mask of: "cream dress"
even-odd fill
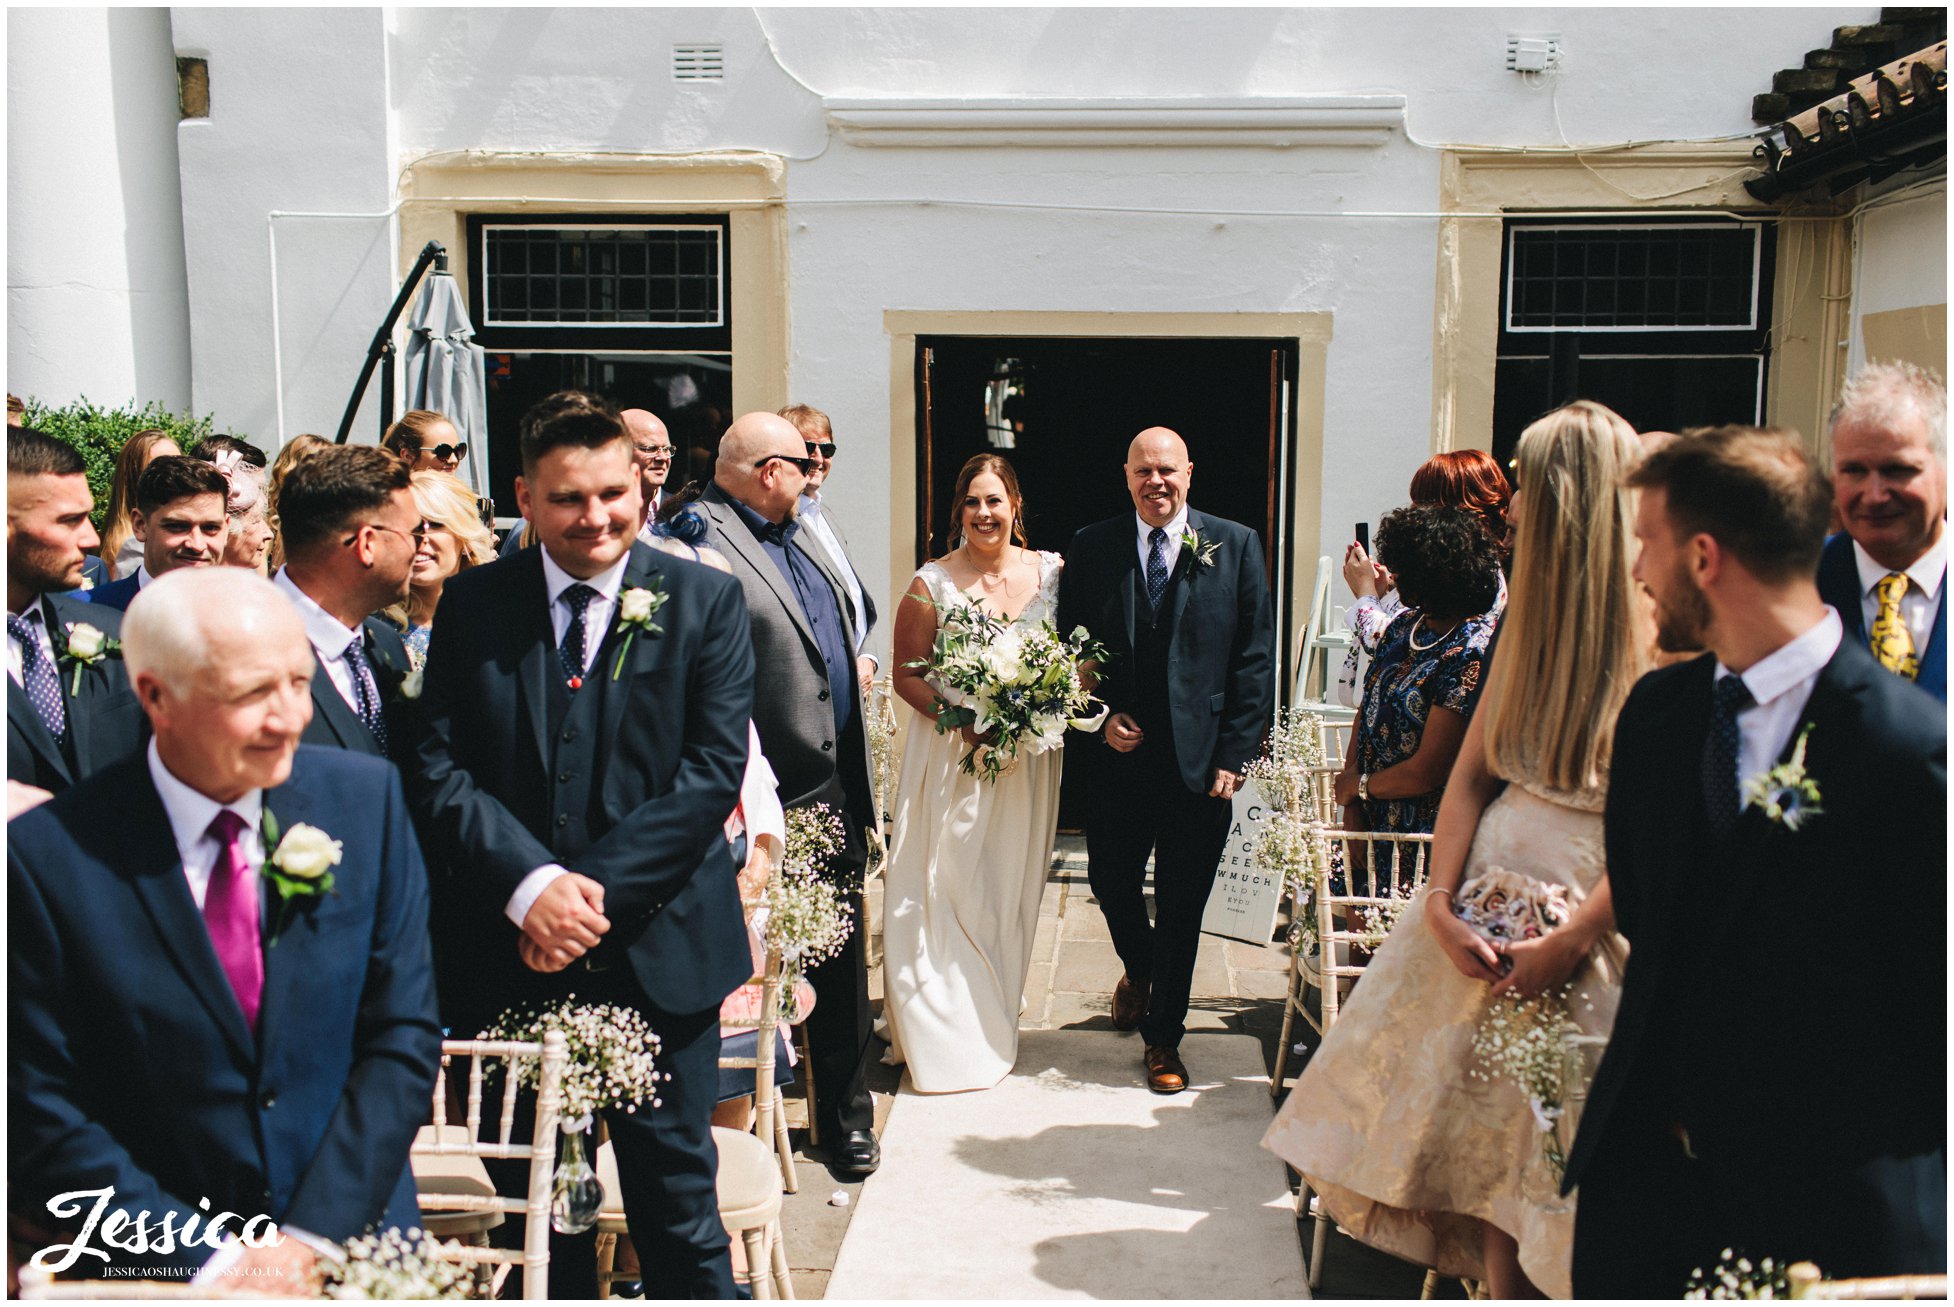
[[[1534,1115],[1519,1088],[1508,1080],[1477,1080],[1472,1044],[1491,986],[1459,973],[1424,924],[1431,896],[1419,894],[1382,945],[1264,1137],[1263,1143],[1303,1175],[1335,1221],[1365,1243],[1447,1275],[1484,1278],[1479,1221],[1488,1221],[1517,1239],[1521,1268],[1549,1296],[1570,1297],[1574,1199],[1561,1199]],[[1602,789],[1571,794],[1517,781],[1509,784],[1481,816],[1462,880],[1495,866],[1568,887],[1570,907],[1583,900],[1603,875]],[[1572,976],[1571,1015],[1584,1032],[1605,1037],[1613,1027],[1627,942],[1611,932]],[[1559,1130],[1564,1148],[1573,1138],[1572,1114]],[[1592,1048],[1585,1059],[1590,1076],[1600,1050]],[[1434,910],[1450,910],[1441,896]]]
[[[907,1063],[911,1087],[929,1093],[984,1089],[998,1084],[1015,1065],[1023,990],[1054,843],[1061,773],[1061,749],[1020,758],[1014,769],[991,784],[964,773],[959,764],[968,750],[959,733],[939,734],[923,715],[910,712],[893,812],[894,830],[886,873],[884,901],[884,967],[889,1063]],[[1060,555],[1040,552],[1040,588],[1016,623],[1027,624],[1053,618],[1062,566]],[[917,572],[940,607],[965,599],[942,567],[928,562]]]

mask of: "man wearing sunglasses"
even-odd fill
[[[877,619],[876,609],[853,564],[841,527],[827,511],[821,495],[836,449],[829,416],[812,406],[801,404],[779,409],[779,416],[793,423],[805,441],[808,456],[816,462],[798,506],[802,545],[817,553],[830,572],[842,580],[854,611],[852,644],[856,657],[856,670],[865,697],[870,691],[879,661],[867,649],[868,639]]]
[[[807,483],[819,464],[794,424],[773,413],[751,413],[734,422],[721,441],[713,480],[696,503],[709,525],[705,541],[725,555],[747,601],[756,667],[753,719],[764,752],[776,771],[781,801],[789,809],[824,803],[844,818],[848,849],[832,880],[856,884],[865,858],[864,830],[874,816],[861,694],[854,659],[855,610],[848,589],[801,530],[797,515]],[[879,1153],[865,1071],[871,1041],[864,932],[857,930],[839,955],[808,974],[818,998],[808,1022],[814,1074],[816,1121],[836,1172],[862,1175],[877,1169]],[[856,921],[865,921],[861,895],[851,895]]]
[[[310,686],[314,710],[301,742],[385,756],[411,748],[413,741],[392,739],[388,712],[411,665],[402,638],[391,624],[373,614],[406,599],[414,555],[426,529],[410,489],[410,471],[404,462],[373,446],[348,445],[325,448],[296,464],[280,485],[279,514],[286,564],[272,580],[299,611],[319,669]]]

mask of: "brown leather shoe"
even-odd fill
[[[1117,983],[1111,999],[1111,1019],[1115,1029],[1125,1031],[1135,1029],[1146,1012],[1149,999],[1150,983],[1145,981],[1135,981],[1124,973]]]
[[[1187,1086],[1187,1073],[1176,1049],[1150,1046],[1145,1049],[1145,1062],[1148,1086],[1151,1091],[1160,1094],[1171,1094],[1183,1091]]]

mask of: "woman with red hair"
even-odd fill
[[[1409,489],[1412,505],[1460,507],[1474,515],[1498,548],[1501,562],[1496,610],[1503,607],[1507,595],[1503,569],[1509,555],[1511,533],[1507,518],[1512,496],[1510,485],[1496,461],[1485,450],[1469,449],[1437,454],[1415,470]],[[1357,708],[1364,679],[1364,659],[1374,655],[1380,635],[1404,606],[1396,593],[1395,577],[1354,541],[1347,551],[1342,571],[1356,601],[1347,610],[1347,623],[1355,638],[1338,680],[1338,694],[1347,707]]]

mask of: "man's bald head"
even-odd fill
[[[1179,434],[1168,428],[1156,426],[1143,429],[1130,443],[1125,469],[1131,495],[1140,518],[1151,527],[1165,527],[1183,511],[1191,483],[1191,463],[1186,445]]]
[[[243,568],[217,567],[174,570],[145,585],[131,604],[122,626],[124,659],[140,705],[150,721],[159,757],[173,776],[221,804],[230,804],[250,791],[280,786],[290,773],[296,745],[311,716],[310,682],[314,671],[313,651],[297,611],[272,583]]]
[[[805,441],[793,423],[773,413],[755,412],[738,417],[722,436],[715,471],[715,482],[724,492],[772,522],[779,523],[789,517],[808,480],[801,466],[808,462]]]
[[[633,446],[633,457],[645,489],[648,504],[664,486],[672,470],[674,450],[666,425],[648,410],[633,408],[619,413]]]

